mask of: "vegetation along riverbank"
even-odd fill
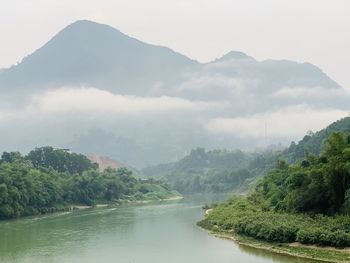
[[[167,185],[152,179],[144,180],[134,177],[131,171],[124,168],[99,171],[98,166],[90,161],[86,156],[59,149],[55,149],[51,147],[42,147],[31,151],[28,155],[24,156],[17,152],[4,152],[0,160],[0,219],[6,219],[69,210],[73,207],[89,207],[97,204],[159,200],[174,198],[180,194],[169,189]]]
[[[283,161],[278,161],[276,167],[260,180],[253,192],[246,197],[234,198],[216,206],[206,216],[204,220],[197,223],[202,227],[225,236],[237,239],[239,243],[282,253],[331,262],[350,262],[350,253],[346,247],[350,247],[350,219],[349,215],[350,209],[350,136],[346,133],[332,133],[319,156],[309,154],[303,159],[294,164],[288,164]]]

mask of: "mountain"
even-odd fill
[[[85,20],[80,20],[66,27],[56,35],[42,47],[26,57],[18,64],[0,71],[0,92],[31,93],[38,90],[51,89],[63,86],[91,86],[121,94],[146,95],[159,85],[171,86],[182,81],[184,77],[183,73],[207,71],[209,66],[215,66],[214,73],[220,72],[227,75],[243,78],[253,78],[260,81],[263,86],[273,84],[272,86],[312,86],[339,87],[339,85],[326,76],[321,70],[314,66],[306,63],[302,64],[289,61],[270,60],[259,62],[253,58],[241,52],[235,51],[230,52],[219,59],[209,63],[201,64],[168,48],[154,45],[147,44],[124,34],[118,30],[107,25]]]
[[[282,87],[309,87],[340,88],[339,84],[330,78],[318,67],[309,63],[302,63],[286,60],[275,60],[271,59],[260,61],[258,61],[252,57],[242,52],[232,51],[222,57],[208,64],[210,68],[217,68],[214,72],[218,73],[220,72],[228,76],[235,76],[244,79],[248,79],[258,81],[259,87],[264,87],[263,91],[280,89]]]
[[[147,44],[128,36],[109,26],[89,21],[83,20],[67,26],[42,47],[22,60],[19,64],[4,70],[0,73],[0,91],[15,91],[34,90],[64,86],[92,86],[122,94],[126,93],[143,94],[155,84],[159,82],[168,82],[178,78],[180,72],[191,66],[196,66],[196,62],[165,47]]]

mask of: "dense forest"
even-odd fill
[[[294,164],[289,164],[284,161],[277,161],[276,167],[260,180],[255,189],[248,197],[240,198],[234,198],[218,206],[199,224],[208,228],[216,227],[225,231],[232,230],[236,233],[267,241],[282,242],[292,242],[296,241],[306,244],[329,245],[339,247],[350,246],[350,188],[350,133],[335,132],[324,142],[320,155],[307,154],[304,159]]]
[[[175,193],[170,190],[168,186],[152,179],[146,180],[142,180],[134,177],[131,171],[121,168],[117,170],[113,169],[98,170],[98,165],[90,162],[88,158],[80,154],[71,153],[67,150],[57,149],[50,147],[42,147],[31,151],[28,155],[24,156],[17,152],[4,152],[0,160],[0,219],[11,218],[45,213],[68,209],[73,204],[82,204],[91,206],[101,202],[105,203],[123,200],[155,200],[168,198],[174,196]]]
[[[275,151],[270,150],[257,153],[248,153],[241,151],[216,150],[206,151],[201,147],[191,151],[189,155],[177,162],[155,166],[143,170],[142,173],[147,176],[161,178],[172,187],[183,194],[210,192],[216,193],[233,191],[238,189],[245,190],[256,177],[264,173],[272,167],[277,156]]]

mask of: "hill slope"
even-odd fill
[[[327,139],[331,133],[336,132],[350,132],[350,117],[346,117],[335,122],[331,124],[327,127],[315,133],[311,133],[307,135],[300,141],[296,144],[297,143],[292,142],[288,149],[283,152],[283,156],[287,161],[294,162],[301,159],[305,157],[306,154],[311,153],[309,154],[319,155]]]

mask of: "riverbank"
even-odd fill
[[[200,227],[207,230],[211,234],[219,238],[228,239],[233,241],[240,246],[252,248],[267,251],[273,253],[301,258],[314,260],[322,262],[341,263],[350,262],[350,248],[344,248],[324,247],[313,245],[306,245],[296,242],[291,243],[269,242],[257,239],[243,235],[239,235],[232,230],[224,229],[216,225],[212,225],[204,220],[197,223]],[[207,218],[214,210],[212,209],[205,209],[205,217]]]
[[[205,228],[209,234],[211,234],[219,238],[227,239],[232,241],[236,243],[240,246],[252,248],[266,251],[283,255],[296,257],[305,259],[309,259],[322,262],[339,263],[346,263],[350,262],[350,252],[348,249],[326,248],[313,246],[309,246],[300,244],[296,245],[295,243],[271,243],[239,235],[225,231],[217,229],[218,230],[209,230]]]

